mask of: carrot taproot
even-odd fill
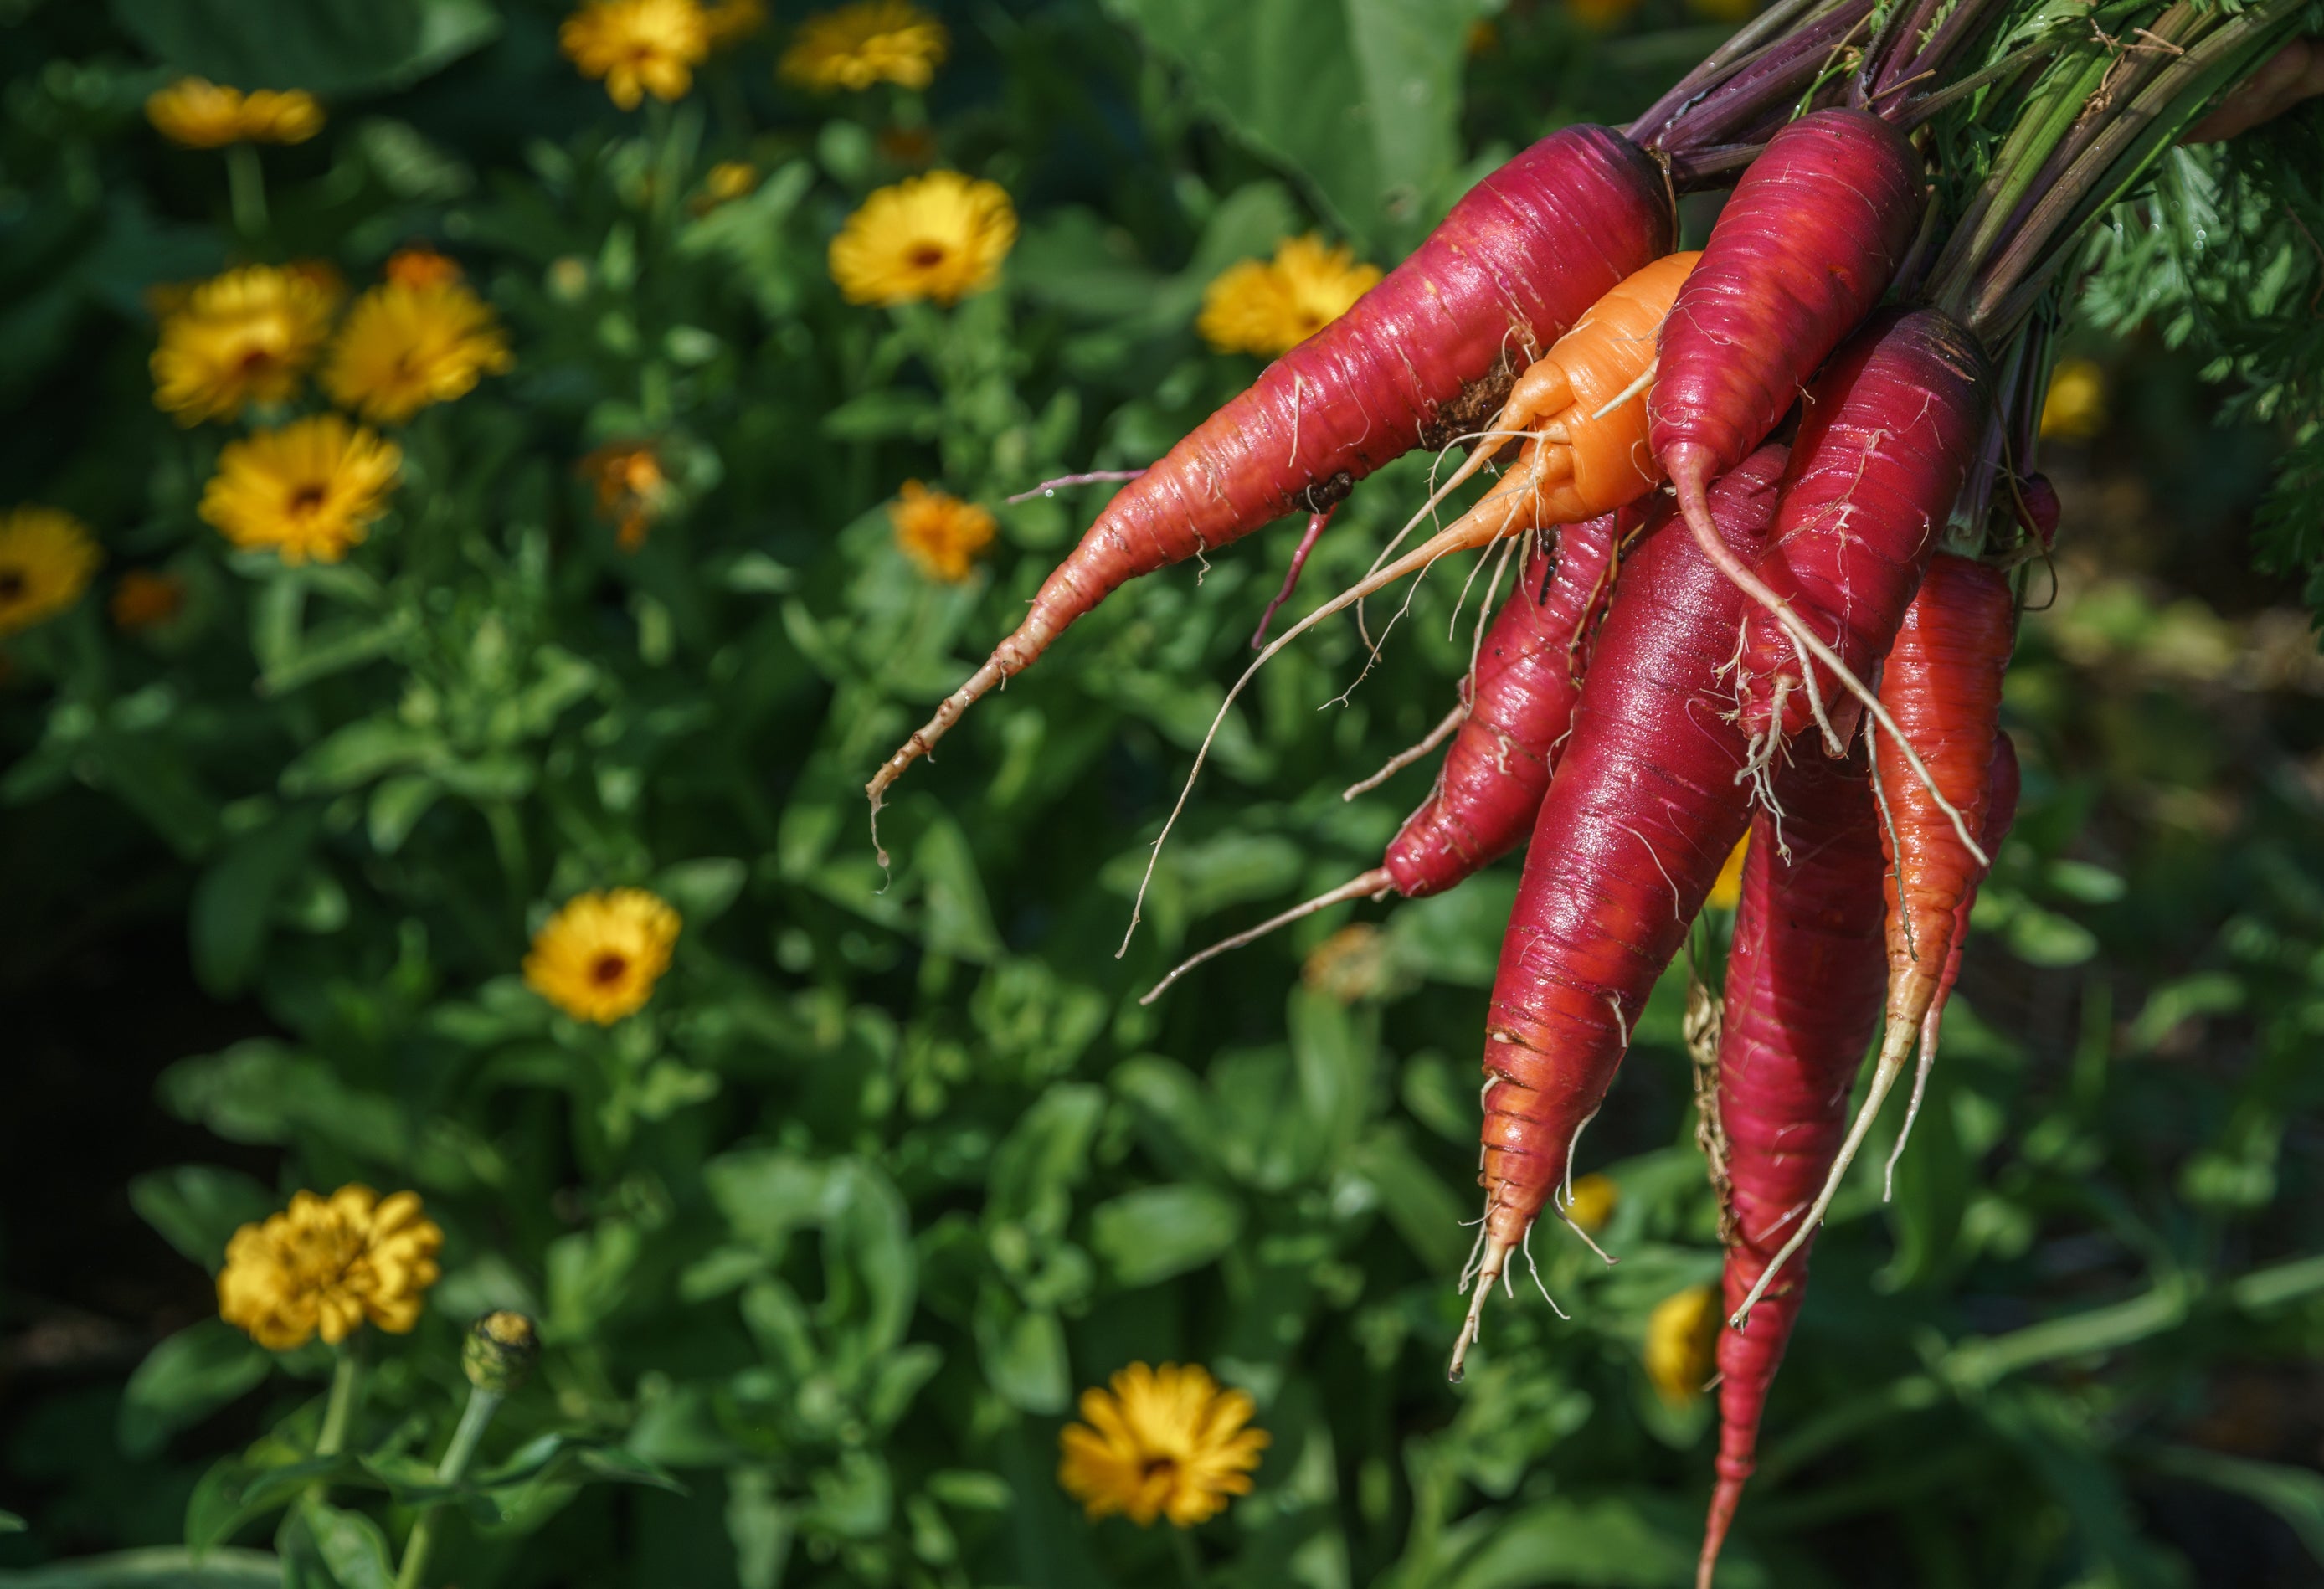
[[[1744,598],[1661,504],[1618,582],[1610,611],[1600,630],[1566,748],[1538,815],[1489,1006],[1482,1135],[1486,1212],[1471,1270],[1477,1286],[1450,1365],[1457,1380],[1487,1295],[1570,1171],[1574,1141],[1606,1095],[1653,984],[1674,954],[1749,818],[1749,799],[1736,781],[1748,751],[1722,679],[1732,658]],[[1749,559],[1764,542],[1785,455],[1775,444],[1752,456],[1712,489],[1713,522],[1736,556]]]
[[[1528,437],[1521,461],[1478,504],[1441,531],[1311,612],[1261,652],[1226,695],[1149,856],[1123,943],[1134,933],[1163,844],[1181,814],[1221,723],[1250,679],[1285,646],[1325,618],[1409,573],[1425,569],[1451,552],[1562,523],[1580,522],[1637,502],[1656,484],[1645,439],[1644,374],[1651,367],[1655,332],[1691,267],[1692,255],[1669,255],[1618,282],[1527,373],[1508,407],[1541,423]],[[1448,482],[1400,531],[1382,560],[1452,487]]]
[[[1831,717],[1843,739],[1848,714],[1832,718],[1835,670],[1803,651],[1792,631],[1801,626],[1829,645],[1849,673],[1866,675],[1889,648],[1962,486],[1985,416],[1986,361],[1973,337],[1937,311],[1888,311],[1877,315],[1853,337],[1813,383],[1785,476],[1774,538],[1751,569],[1782,605],[1782,612],[1763,605],[1747,615],[1740,682],[1743,723],[1759,743],[1760,759],[1815,718]]]
[[[1894,1170],[1908,1141],[1921,1109],[1937,1051],[1942,1013],[1960,975],[1973,904],[1986,869],[1973,869],[1953,916],[1952,934],[1943,969],[1922,1023],[1914,1083],[1903,1122],[1885,1167],[1884,1200],[1893,1189]],[[1997,736],[1980,842],[1988,857],[1996,857],[2014,822],[2020,792],[2020,770],[2014,745],[2005,731]]]
[[[1884,859],[1866,749],[1859,737],[1846,762],[1808,754],[1787,763],[1776,780],[1783,817],[1763,808],[1755,818],[1727,970],[1715,1094],[1716,1122],[1723,1145],[1728,1241],[1722,1270],[1722,1295],[1732,1310],[1766,1270],[1798,1214],[1820,1187],[1845,1132],[1848,1097],[1881,1014],[1886,965],[1881,937]],[[1804,1298],[1806,1252],[1785,1282],[1770,1292],[1743,1331],[1721,1330],[1716,1346],[1720,1426],[1716,1475],[1698,1568],[1698,1589],[1710,1589],[1717,1559],[1756,1460],[1757,1439],[1766,1401]]]
[[[1837,107],[1812,112],[1781,129],[1739,179],[1665,329],[1651,403],[1651,442],[1698,537],[1709,537],[1705,494],[1711,481],[1755,448],[1793,404],[1803,383],[1878,302],[1915,234],[1927,199],[1919,158],[1902,132],[1860,108]]]
[[[1888,978],[1885,1030],[1868,1091],[1821,1189],[1784,1246],[1730,1316],[1739,1328],[1770,1282],[1817,1227],[1917,1040],[1943,974],[1962,901],[1984,861],[1960,827],[1981,832],[1992,784],[2002,681],[2013,639],[2014,602],[2006,578],[1990,566],[1950,554],[1933,559],[1885,662],[1881,694],[1894,728],[1875,735],[1876,790],[1883,808],[1882,840],[1890,864],[1886,882]],[[1926,781],[1908,772],[1907,754],[1915,746]]]
[[[881,768],[866,787],[872,802],[981,696],[1033,662],[1065,628],[1129,579],[1231,541],[1296,509],[1316,513],[1345,495],[1355,481],[1427,439],[1443,445],[1459,435],[1434,436],[1439,419],[1465,412],[1480,383],[1494,383],[1558,337],[1610,288],[1672,246],[1673,204],[1661,170],[1628,139],[1602,126],[1566,127],[1533,145],[1470,190],[1417,250],[1345,314],[1268,366],[1251,387],[1220,410],[1108,503],[1075,550],[1046,580],[1023,623]]]
[[[1462,684],[1463,701],[1433,790],[1388,845],[1382,864],[1245,931],[1206,947],[1176,966],[1140,1000],[1148,1004],[1193,967],[1335,903],[1392,892],[1416,899],[1447,891],[1518,845],[1528,834],[1569,730],[1595,626],[1610,594],[1622,514],[1618,512],[1560,531],[1554,557],[1538,546],[1520,569],[1519,584],[1496,616]]]

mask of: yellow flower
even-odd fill
[[[657,896],[641,889],[625,888],[585,893],[570,901],[538,932],[523,965],[524,982],[537,993],[569,1015],[602,1025],[611,1024],[643,1006],[668,966],[681,922],[677,911]]]
[[[1284,239],[1271,261],[1246,260],[1226,269],[1206,289],[1196,328],[1204,340],[1220,352],[1245,352],[1271,358],[1303,341],[1339,317],[1382,277],[1377,266],[1356,264],[1348,247],[1328,248],[1319,236]]]
[[[590,0],[560,24],[560,48],[586,78],[604,79],[610,97],[621,109],[635,109],[646,91],[667,102],[681,98],[690,90],[693,69],[704,61],[710,48],[709,28],[699,0]]]
[[[929,577],[946,583],[957,583],[967,578],[976,557],[994,540],[997,525],[990,511],[912,480],[906,482],[888,511],[899,550]]]
[[[293,144],[311,140],[324,125],[325,114],[314,96],[302,90],[249,92],[211,83],[198,77],[185,77],[150,96],[144,105],[149,122],[170,141],[191,148],[217,148],[243,141]]]
[[[1609,1177],[1599,1172],[1580,1177],[1572,1183],[1572,1195],[1565,1210],[1567,1217],[1584,1231],[1593,1233],[1602,1228],[1611,1216],[1619,1201],[1619,1187]]]
[[[757,33],[764,27],[768,18],[768,9],[764,0],[724,0],[720,3],[706,5],[704,9],[704,24],[710,49],[715,51],[729,48]]]
[[[927,88],[947,51],[948,35],[941,23],[907,0],[861,0],[806,20],[778,63],[779,76],[808,88],[862,90],[885,80],[915,90]]]
[[[1112,1375],[1110,1390],[1092,1388],[1080,1397],[1083,1422],[1062,1430],[1058,1483],[1084,1506],[1090,1520],[1120,1513],[1144,1528],[1163,1517],[1180,1529],[1195,1526],[1224,1509],[1231,1496],[1247,1494],[1268,1435],[1247,1427],[1255,1409],[1247,1392],[1222,1390],[1203,1366],[1164,1363],[1158,1370],[1139,1362]]]
[[[464,273],[457,262],[424,245],[413,245],[392,254],[382,269],[387,282],[410,288],[431,288],[460,282]]]
[[[367,1187],[349,1184],[326,1199],[310,1191],[299,1191],[285,1212],[240,1228],[230,1240],[217,1286],[220,1315],[269,1350],[290,1351],[318,1334],[336,1345],[367,1320],[393,1334],[408,1333],[417,1323],[426,1290],[439,1276],[440,1228],[423,1216],[420,1196],[407,1190],[382,1199]]]
[[[756,166],[749,162],[732,161],[716,163],[706,173],[698,191],[689,203],[689,209],[696,216],[706,215],[725,204],[748,195],[758,187],[760,174]]]
[[[650,526],[669,510],[672,493],[654,447],[650,442],[613,442],[596,449],[581,461],[581,473],[595,487],[598,513],[616,525],[618,544],[626,551],[634,551],[643,545]]]
[[[942,170],[878,189],[849,217],[829,247],[829,271],[851,303],[892,305],[927,300],[947,304],[991,287],[1017,235],[1017,217],[1008,196],[997,184]]]
[[[96,541],[79,520],[60,509],[27,503],[0,515],[0,637],[25,630],[71,606],[88,587],[103,556]]]
[[[1707,903],[1713,908],[1733,910],[1739,902],[1742,873],[1749,844],[1748,832],[1738,842],[1724,863],[1708,895]]]
[[[109,603],[110,616],[116,627],[129,633],[154,628],[171,621],[183,610],[187,594],[184,581],[176,575],[134,568],[124,572],[117,581]]]
[[[1711,1285],[1702,1285],[1674,1294],[1658,1303],[1649,1316],[1643,1355],[1647,1375],[1667,1403],[1680,1407],[1700,1395],[1715,1365],[1716,1333],[1720,1325],[1719,1291]]]
[[[2105,430],[2108,419],[2106,376],[2100,365],[2084,357],[2060,360],[2051,378],[2039,423],[2041,436],[2087,441]]]
[[[401,454],[394,444],[335,413],[310,417],[227,444],[198,507],[199,515],[241,549],[273,548],[286,563],[336,562],[365,536],[369,524],[383,514],[400,471]]]
[[[409,285],[392,280],[366,292],[355,304],[336,338],[321,380],[335,402],[377,423],[402,424],[425,406],[460,399],[475,387],[482,374],[505,373],[512,362],[507,341],[491,309],[469,287],[456,280],[429,285]]]
[[[154,404],[184,425],[237,416],[250,402],[283,402],[296,393],[300,374],[313,360],[326,334],[333,300],[311,272],[257,265],[227,272],[194,288],[181,305],[163,319],[150,367],[155,383]]]

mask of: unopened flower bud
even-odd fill
[[[468,1380],[478,1390],[503,1395],[515,1390],[526,1378],[539,1353],[539,1339],[534,1321],[521,1312],[497,1310],[481,1315],[471,1326],[463,1349],[463,1367]]]

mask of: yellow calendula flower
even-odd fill
[[[1617,1183],[1605,1174],[1592,1173],[1576,1178],[1572,1184],[1571,1199],[1565,1205],[1566,1216],[1585,1232],[1594,1233],[1604,1226],[1618,1204],[1620,1193]]]
[[[621,109],[635,109],[647,91],[667,102],[683,97],[691,88],[693,69],[706,60],[710,47],[709,31],[700,0],[591,0],[560,24],[559,46],[584,76],[604,80],[609,96]]]
[[[334,342],[321,382],[335,402],[377,423],[401,424],[426,406],[456,400],[472,391],[483,374],[505,373],[512,365],[507,340],[492,310],[468,286],[456,280],[414,286],[392,280],[364,293],[353,307]]]
[[[401,469],[401,453],[394,444],[337,414],[324,413],[227,444],[199,504],[198,514],[239,548],[275,550],[285,563],[338,562],[384,512]]]
[[[1109,1389],[1087,1389],[1079,1400],[1083,1421],[1062,1430],[1059,1483],[1084,1506],[1091,1520],[1119,1513],[1145,1528],[1161,1517],[1180,1529],[1195,1526],[1223,1510],[1231,1497],[1248,1493],[1268,1435],[1248,1426],[1255,1409],[1247,1392],[1222,1390],[1203,1366],[1165,1363],[1158,1370],[1139,1362],[1112,1375]]]
[[[878,189],[849,217],[829,247],[829,269],[844,295],[853,303],[888,306],[928,300],[947,305],[992,286],[1017,236],[1017,217],[1008,194],[995,183],[942,170]]]
[[[1382,278],[1378,267],[1356,263],[1349,247],[1328,247],[1319,236],[1284,239],[1271,261],[1246,260],[1228,268],[1207,286],[1195,328],[1214,349],[1272,357],[1302,342],[1338,317]]]
[[[171,621],[183,610],[186,599],[185,581],[176,575],[134,568],[124,573],[116,582],[109,602],[109,613],[115,625],[125,633],[136,633],[156,628]]]
[[[905,482],[888,511],[899,549],[926,576],[946,584],[966,579],[978,555],[994,540],[998,524],[990,511],[912,480]]]
[[[1646,1374],[1667,1403],[1679,1407],[1700,1396],[1715,1366],[1716,1337],[1720,1324],[1719,1290],[1714,1286],[1702,1285],[1674,1294],[1658,1303],[1649,1316],[1643,1355]]]
[[[144,105],[149,122],[165,137],[187,148],[217,148],[244,142],[293,144],[309,141],[322,128],[326,118],[319,102],[307,91],[242,90],[188,76],[152,94]]]
[[[768,9],[764,0],[722,0],[704,7],[704,23],[710,48],[715,51],[730,48],[761,31],[768,21]]]
[[[383,266],[383,275],[388,283],[416,289],[443,286],[461,281],[464,273],[459,264],[453,259],[424,245],[411,245],[391,254]]]
[[[673,496],[668,476],[651,442],[622,442],[607,443],[581,460],[580,472],[594,485],[598,513],[616,526],[618,542],[623,550],[633,552],[644,544],[650,526],[667,513]]]
[[[237,417],[250,402],[283,402],[296,393],[302,372],[313,362],[327,332],[333,300],[312,274],[257,264],[232,271],[198,285],[161,323],[158,343],[150,361],[156,406],[184,424]]]
[[[1708,895],[1707,903],[1712,907],[1724,910],[1734,910],[1739,902],[1742,874],[1749,842],[1748,833],[1737,843],[1727,858]]]
[[[393,1334],[408,1333],[417,1323],[427,1290],[438,1280],[441,1229],[424,1216],[421,1198],[408,1190],[382,1199],[368,1187],[349,1184],[326,1198],[308,1190],[296,1193],[287,1211],[240,1228],[230,1240],[217,1286],[220,1316],[272,1351],[293,1350],[317,1335],[336,1345],[367,1320]]]
[[[634,887],[585,893],[568,901],[537,934],[523,965],[524,981],[534,992],[570,1016],[607,1026],[642,1007],[668,966],[681,924],[678,912],[652,892]]]
[[[2041,436],[2070,440],[2089,440],[2102,432],[2107,421],[2107,382],[2102,366],[2087,358],[2061,359],[2052,374],[2039,423]]]
[[[747,162],[731,161],[717,162],[706,173],[698,190],[689,202],[689,211],[697,216],[706,215],[721,207],[752,192],[759,186],[760,173],[756,165]]]
[[[882,81],[918,90],[927,88],[947,51],[948,35],[941,22],[906,0],[861,0],[805,20],[778,64],[782,78],[815,90],[866,89]]]
[[[0,636],[16,633],[73,606],[88,585],[103,558],[97,543],[79,520],[60,509],[27,503],[0,514]]]

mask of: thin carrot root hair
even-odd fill
[[[1463,698],[1418,742],[1391,757],[1375,772],[1342,791],[1342,801],[1351,801],[1381,785],[1408,766],[1430,754],[1457,730],[1472,711],[1472,702]]]
[[[1883,729],[1895,737],[1906,762],[1978,865],[1989,867],[1990,858],[1970,832],[1963,814],[1943,793],[1927,767],[1875,692],[1773,590],[1725,546],[1711,520],[1706,495],[1700,480],[1681,483],[1678,494],[1681,511],[1695,540],[1720,571],[1782,626],[1802,657],[1812,705],[1832,754],[1845,754],[1845,748],[1824,713],[1813,686],[1812,661],[1827,668]]]
[[[1506,531],[1506,523],[1489,526],[1473,511],[1395,561],[1344,590],[1291,626],[1252,661],[1228,692],[1204,738],[1180,794],[1155,842],[1133,903],[1131,917],[1116,958],[1125,954],[1141,918],[1143,899],[1148,892],[1162,847],[1183,811],[1216,736],[1232,706],[1258,672],[1286,646],[1327,618],[1414,571],[1424,571],[1445,555],[1469,547],[1487,544]]]
[[[1364,872],[1348,882],[1287,910],[1243,932],[1208,946],[1176,966],[1139,1000],[1140,1005],[1151,1005],[1167,988],[1195,966],[1267,936],[1284,926],[1344,901],[1359,898],[1377,898],[1394,889],[1393,879],[1386,867]]]
[[[1464,1378],[1466,1353],[1480,1336],[1483,1307],[1496,1280],[1505,1279],[1509,1257],[1516,1250],[1516,1244],[1503,1235],[1486,1233],[1480,1251],[1462,1281],[1462,1289],[1469,1290],[1473,1283],[1469,1308],[1454,1344],[1446,1373],[1450,1382],[1458,1383]]]
[[[1921,1023],[1914,1082],[1902,1127],[1884,1165],[1883,1204],[1893,1201],[1894,1176],[1923,1103],[1937,1051],[1939,1012],[1932,1008]]]

